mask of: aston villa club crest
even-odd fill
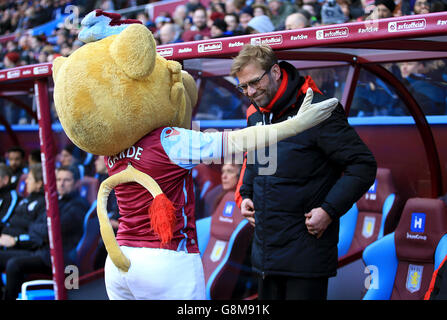
[[[212,262],[216,262],[220,260],[221,258],[227,243],[226,241],[217,240],[210,255],[210,259]]]
[[[416,292],[420,290],[422,276],[423,270],[423,266],[415,265],[410,264],[408,270],[406,283],[406,287],[408,291],[412,293]]]
[[[371,216],[365,216],[362,229],[362,235],[364,238],[368,238],[372,236],[374,231],[375,224],[376,218]]]

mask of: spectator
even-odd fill
[[[249,8],[251,9],[251,7],[245,3],[248,1],[244,0],[226,0],[225,3],[225,12],[228,13],[235,13],[240,15],[240,14],[244,9]]]
[[[258,16],[253,18],[248,22],[248,26],[247,29],[248,33],[264,33],[271,32],[275,30],[275,28],[273,24],[269,18],[267,16],[263,15],[264,16]]]
[[[5,68],[13,68],[19,65],[20,54],[18,52],[14,51],[10,52],[9,52],[4,56],[3,63]]]
[[[303,1],[299,1],[298,6],[300,9],[309,13],[310,17],[311,24],[314,25],[320,22],[321,20],[320,11],[321,13],[321,7],[320,3],[316,0],[301,0]]]
[[[253,9],[249,6],[247,6],[242,9],[239,14],[239,21],[241,29],[245,31],[246,30],[248,26],[248,22],[253,18]]]
[[[375,7],[373,11],[367,18],[368,19],[381,19],[386,18],[393,17],[393,13],[396,7],[394,0],[375,0]]]
[[[26,189],[28,196],[20,201],[8,222],[2,227],[0,239],[0,246],[9,249],[21,249],[21,241],[27,241],[29,238],[28,229],[30,224],[37,219],[38,216],[45,215],[45,203],[42,167],[40,163],[31,166],[26,181]]]
[[[235,191],[236,189],[240,174],[241,169],[241,165],[237,164],[224,164],[222,167],[221,172],[222,190],[226,192],[231,191]]]
[[[181,27],[183,30],[183,26],[186,16],[187,18],[187,10],[185,5],[177,5],[172,15],[174,23]]]
[[[59,155],[60,165],[61,166],[69,166],[73,165],[78,162],[78,161],[74,155],[74,151],[75,147],[73,144],[68,144],[62,149]]]
[[[191,30],[192,26],[193,26],[193,22],[191,17],[189,16],[187,16],[184,21],[183,24],[183,33],[185,33],[187,31]]]
[[[84,174],[84,168],[82,164],[80,164],[80,160],[75,155],[75,150],[77,149],[74,145],[70,143],[63,148],[59,154],[59,165],[57,166],[66,166],[64,167],[72,166],[76,167],[78,170],[78,174],[81,179],[83,178]]]
[[[276,30],[284,30],[285,28],[285,21],[286,17],[293,13],[297,11],[298,9],[295,5],[290,2],[281,0],[268,0],[268,6],[271,12],[272,17],[271,20]]]
[[[17,146],[8,149],[7,154],[8,165],[10,168],[12,173],[10,182],[12,187],[12,188],[16,188],[18,182],[22,174],[26,172],[25,166],[26,168],[25,159],[25,152],[21,147]]]
[[[321,13],[321,21],[323,25],[338,24],[345,23],[348,19],[348,17],[344,15],[344,14],[341,8],[335,0],[329,0],[322,6]]]
[[[269,17],[271,20],[272,16],[270,9],[267,5],[258,3],[259,4],[254,4],[252,5],[253,11],[253,15],[256,16],[265,15]]]
[[[0,163],[0,217],[1,225],[3,225],[7,222],[15,207],[18,201],[18,197],[17,193],[13,187],[11,186],[10,181],[12,173],[10,168],[4,163]]]
[[[399,63],[399,66],[404,83],[420,105],[426,115],[442,115],[446,113],[445,103],[447,96],[447,86],[439,83],[435,81],[427,75],[427,69],[425,63],[421,61],[412,61],[408,62]]]
[[[189,15],[193,13],[196,9],[200,8],[205,9],[205,7],[201,4],[200,0],[188,0],[188,2],[186,4],[186,9],[187,15]]]
[[[165,23],[160,29],[159,35],[160,37],[160,43],[163,44],[175,43],[182,42],[181,35],[181,31],[179,26],[173,23]]]
[[[210,33],[211,34],[211,38],[219,38],[227,36],[227,26],[226,22],[222,19],[217,19],[213,22]]]
[[[232,36],[239,35],[243,34],[243,30],[240,28],[239,23],[239,18],[237,14],[233,13],[227,13],[224,18],[225,23],[226,21],[227,27],[227,33]]]
[[[221,168],[221,184],[216,186],[212,190],[208,192],[205,198],[203,205],[203,213],[200,217],[207,217],[211,216],[227,193],[231,193],[233,194],[232,198],[234,199],[234,195],[238,182],[240,174],[241,169],[241,165],[237,164],[223,164]],[[197,211],[196,214],[197,217]]]
[[[47,219],[46,215],[40,214],[37,218],[29,227],[28,231],[29,235],[29,239],[23,241],[19,240],[20,244],[25,250],[9,250],[0,252],[0,269],[6,272],[6,280],[5,300],[12,300],[16,299],[21,286],[27,274],[38,273],[51,275],[52,271],[51,266]],[[73,167],[61,167],[56,170],[56,176],[57,190],[59,198],[58,202],[60,219],[64,262],[67,265],[76,263],[72,258],[72,254],[82,236],[83,231],[83,219],[85,214],[88,209],[88,203],[77,192],[75,186],[77,179],[77,173]]]
[[[193,18],[193,25],[190,30],[184,32],[182,36],[182,41],[190,41],[206,39],[210,39],[210,30],[207,26],[207,18],[206,9],[199,7],[193,13],[192,20]]]
[[[445,0],[441,1],[442,0],[434,2],[431,6],[431,8],[430,12],[438,12],[447,11],[447,2]]]
[[[351,0],[337,0],[337,2],[341,9],[345,17],[347,17],[347,21],[351,20],[355,20],[354,19],[351,13]]]
[[[224,19],[225,15],[225,4],[221,2],[212,2],[211,1],[210,6],[207,10],[207,16],[209,19],[208,23],[208,27],[211,28],[213,22],[217,19]]]
[[[31,168],[32,165],[41,163],[41,153],[40,149],[34,149],[29,153],[28,158],[28,164]]]
[[[286,30],[291,30],[305,28],[310,26],[309,21],[303,13],[297,12],[298,13],[293,13],[286,18],[285,22],[285,26]]]
[[[430,13],[431,6],[429,0],[417,0],[414,2],[413,13],[414,14],[426,14]]]
[[[168,23],[172,23],[172,19],[169,15],[168,13],[163,13],[156,17],[156,18],[154,22],[157,30],[160,30],[162,26]]]

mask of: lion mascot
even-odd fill
[[[247,128],[235,131],[208,133],[190,130],[192,112],[197,100],[197,89],[194,79],[175,61],[169,61],[157,54],[154,38],[150,31],[137,20],[122,20],[119,14],[94,10],[83,19],[79,39],[87,43],[67,57],[59,57],[53,63],[54,97],[55,107],[63,129],[71,141],[84,151],[97,155],[104,155],[109,177],[100,185],[97,209],[101,234],[108,253],[105,265],[105,280],[107,293],[110,299],[205,299],[204,273],[199,251],[194,218],[194,196],[191,169],[200,162],[220,161],[231,154],[254,150],[294,135],[327,119],[338,102],[334,98],[318,104],[311,104],[313,91],[309,90],[297,116],[278,124]],[[106,212],[107,199],[111,189],[115,190],[120,213],[119,226],[116,238]]]

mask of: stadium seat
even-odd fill
[[[17,184],[16,190],[18,195],[23,198],[27,196],[26,184],[26,180],[28,175],[28,173],[25,173],[21,175]]]
[[[244,263],[250,246],[253,229],[247,220],[243,219],[237,206],[234,200],[234,192],[227,192],[222,199],[211,217],[203,219],[197,221],[197,228],[199,245],[202,255],[206,285],[206,296],[208,300],[225,299],[230,299],[235,289],[240,276],[251,276],[251,268],[247,267]]]
[[[54,280],[34,280],[23,283],[21,287],[21,291],[18,296],[17,300],[55,300],[54,289],[40,289],[28,290],[31,288],[37,286],[50,286],[48,285],[54,286]]]
[[[219,195],[223,192],[222,186],[223,185],[219,184],[207,192],[206,193],[202,200],[203,201],[202,212],[202,217],[209,217],[212,215],[215,204]]]
[[[353,254],[361,250],[374,241],[381,238],[386,234],[392,231],[389,226],[393,224],[396,219],[399,219],[399,199],[394,186],[391,171],[386,168],[378,168],[376,178],[374,183],[370,188],[342,218],[340,221],[339,244],[339,258]]]
[[[395,231],[372,243],[363,252],[363,261],[371,272],[369,287],[363,299],[368,300],[422,300],[429,286],[434,269],[437,269],[447,253],[447,211],[444,202],[438,199],[412,198],[406,202],[399,224]]]
[[[221,181],[221,176],[220,165],[213,164],[209,165],[204,164],[200,164],[192,169],[192,176],[194,180],[195,193],[196,207],[196,219],[207,217],[204,212],[205,200],[209,192],[213,190],[216,186],[220,185]]]
[[[10,189],[11,201],[9,204],[9,206],[3,217],[0,217],[1,219],[1,224],[5,225],[9,220],[13,213],[20,199],[15,189],[12,189],[11,191]]]
[[[97,201],[95,200],[90,207],[84,218],[83,229],[83,233],[82,237],[77,246],[75,250],[75,256],[74,260],[79,268],[79,274],[82,275],[94,271],[94,262],[95,254],[100,238],[100,234],[99,221],[96,213]]]
[[[85,176],[77,182],[77,188],[79,192],[79,194],[83,197],[91,204],[96,201],[99,188],[99,182],[96,178],[88,176]]]

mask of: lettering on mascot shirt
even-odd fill
[[[129,148],[113,156],[104,158],[110,176],[125,169],[129,163],[135,168],[149,175],[156,180],[160,187],[176,208],[177,224],[174,228],[174,237],[167,249],[191,252],[198,252],[195,228],[194,209],[193,193],[193,182],[190,170],[200,162],[221,159],[224,134],[219,132],[206,133],[179,128],[165,127],[154,130]],[[115,186],[115,191],[120,211],[119,226],[117,237],[118,244],[126,246],[160,248],[160,241],[150,228],[150,222],[148,210],[153,198],[144,187],[136,183],[128,183]]]

